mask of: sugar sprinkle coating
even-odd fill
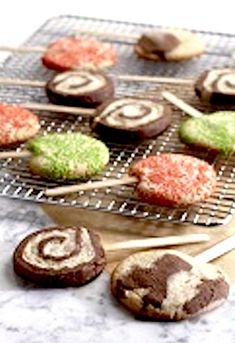
[[[0,105],[0,145],[7,145],[15,143],[24,141],[34,136],[38,132],[40,128],[39,119],[35,114],[28,110],[15,105],[11,105],[2,103]]]
[[[226,155],[234,153],[235,149],[235,111],[219,111],[211,114],[205,115],[199,118],[189,118],[182,122],[179,129],[179,136],[182,141],[187,144],[192,146],[214,151],[217,152],[221,152]]]
[[[42,62],[47,68],[52,69],[58,71],[64,71],[72,69],[81,68],[102,69],[111,66],[117,62],[117,55],[115,49],[111,47],[110,43],[105,43],[92,39],[86,39],[79,37],[69,37],[61,38],[54,42],[49,45],[48,49],[42,58]]]
[[[34,155],[30,162],[30,167],[33,173],[39,174],[43,177],[56,180],[59,179],[86,179],[96,174],[104,169],[109,160],[109,151],[104,143],[92,137],[90,137],[80,133],[55,133],[35,138],[28,142],[28,148]]]
[[[174,207],[187,206],[204,200],[211,196],[216,186],[216,173],[213,167],[206,162],[195,157],[179,154],[165,153],[155,156],[150,156],[137,162],[129,169],[129,174],[135,176],[139,179],[136,188],[138,196],[144,201],[162,206]]]
[[[54,227],[41,229],[29,235],[19,244],[15,250],[13,258],[13,263],[15,272],[24,279],[46,286],[62,287],[69,286],[79,286],[90,281],[101,273],[105,265],[105,254],[98,235],[92,231],[82,227],[76,227]]]

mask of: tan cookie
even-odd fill
[[[157,61],[179,61],[188,60],[201,55],[205,49],[205,45],[203,41],[195,33],[182,29],[169,28],[162,30],[149,32],[142,35],[137,42],[135,46],[135,50],[139,57]]]
[[[221,305],[228,296],[229,290],[229,283],[226,275],[218,268],[211,264],[198,264],[194,258],[182,253],[172,250],[152,250],[131,255],[120,263],[113,272],[111,279],[111,289],[113,294],[119,302],[134,314],[139,317],[160,320],[180,320],[195,316]]]

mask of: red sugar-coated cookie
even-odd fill
[[[48,49],[45,53],[42,58],[42,62],[47,68],[52,69],[58,71],[64,71],[72,69],[81,68],[102,69],[111,66],[117,62],[117,55],[115,49],[111,47],[110,43],[105,43],[92,39],[89,40],[78,37],[66,37],[59,39],[48,46]]]
[[[138,196],[144,201],[163,206],[174,207],[187,206],[204,200],[211,196],[216,186],[216,173],[213,167],[206,162],[195,157],[179,154],[166,153],[156,156],[150,156],[147,158],[139,161],[129,169],[129,174],[138,178],[139,182],[136,188]]]
[[[32,137],[39,131],[40,127],[39,121],[37,116],[28,110],[15,105],[11,105],[0,103],[0,145],[4,146],[24,141]]]

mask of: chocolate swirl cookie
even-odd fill
[[[153,100],[147,99],[142,99],[127,97],[111,100],[106,102],[97,108],[96,115],[92,120],[91,127],[100,135],[106,139],[121,142],[129,142],[149,138],[157,135],[164,131],[171,123],[171,112],[170,108]]]
[[[169,28],[165,29],[152,31],[145,33],[140,37],[135,46],[135,50],[139,57],[140,57],[156,61],[180,61],[187,60],[200,55],[204,52],[205,46],[201,39],[194,33],[186,30],[180,29]]]
[[[96,107],[108,99],[114,96],[114,85],[111,79],[103,73],[97,71],[85,70],[77,70],[73,71],[69,71],[58,74],[49,81],[46,86],[46,92],[49,100],[53,103],[64,105],[73,106]]]
[[[202,73],[199,77],[195,84],[195,91],[197,95],[202,101],[209,102],[213,104],[235,104],[235,69],[227,68],[219,69],[208,70]]]
[[[111,282],[111,289],[113,294],[121,304],[138,317],[159,320],[180,320],[195,316],[207,311],[211,310],[223,303],[228,296],[229,292],[229,282],[226,275],[218,268],[211,264],[198,264],[195,259],[185,254],[172,250],[154,250],[137,253],[128,257],[117,266],[112,275]]]
[[[21,277],[29,281],[45,286],[60,287],[75,286],[79,286],[90,281],[99,275],[105,267],[105,255],[99,239],[98,235],[91,231],[85,228],[73,227],[64,227],[66,228],[55,227],[42,229],[29,235],[19,244],[14,253],[13,260],[14,271]]]

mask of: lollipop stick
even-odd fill
[[[19,106],[32,110],[47,111],[54,112],[71,114],[76,115],[80,115],[82,114],[87,115],[91,115],[94,113],[94,109],[83,108],[66,106],[56,105],[47,104],[31,103],[23,103]]]
[[[7,52],[25,53],[42,53],[46,52],[47,48],[43,47],[16,47],[4,46],[0,46],[0,51]]]
[[[8,151],[0,152],[0,159],[15,158],[19,158],[30,157],[31,155],[31,153],[30,152],[26,150],[21,150],[23,151]]]
[[[176,245],[181,245],[193,243],[198,243],[208,241],[210,238],[208,234],[188,234],[186,235],[172,236],[148,238],[137,240],[131,240],[114,243],[109,244],[105,246],[105,250],[108,251],[113,251],[125,249],[139,249],[148,248],[169,246]]]
[[[197,110],[180,99],[171,93],[167,91],[163,91],[162,94],[163,98],[173,104],[180,109],[185,112],[190,116],[195,117],[199,117],[203,116],[203,113]]]
[[[204,263],[211,261],[217,258],[234,249],[235,247],[235,235],[233,235],[218,243],[212,247],[204,251],[198,255],[196,257],[197,261]]]
[[[121,81],[132,82],[149,82],[153,83],[174,84],[184,84],[186,85],[194,83],[192,79],[186,79],[174,78],[157,76],[139,75],[117,75],[116,78],[117,79]],[[16,79],[0,78],[0,84],[6,85],[25,86],[44,88],[46,86],[46,82],[42,81],[38,81],[26,80]]]
[[[88,182],[83,184],[64,186],[54,188],[45,190],[44,194],[48,196],[55,196],[68,194],[77,192],[82,191],[91,190],[100,188],[111,187],[120,185],[136,183],[138,181],[137,178],[126,175],[123,178],[119,179],[111,179],[103,181]]]

